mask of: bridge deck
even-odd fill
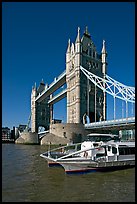
[[[114,120],[105,121],[95,122],[83,125],[85,126],[85,129],[100,129],[107,128],[111,129],[114,128],[112,129],[116,128],[125,129],[134,128],[135,126],[135,117],[130,117],[132,118],[126,118]]]

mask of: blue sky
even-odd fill
[[[80,26],[81,38],[87,25],[89,32],[98,52],[101,52],[103,38],[106,40],[106,47],[108,55],[108,75],[120,82],[126,85],[135,86],[135,2],[79,2],[2,2],[2,125],[3,127],[7,126],[11,128],[14,126],[17,127],[21,124],[27,124],[30,113],[30,100],[32,87],[36,81],[37,88],[42,79],[48,84],[52,82],[54,78],[61,74],[65,69],[65,56],[69,37],[71,42],[75,42],[77,34],[77,27]],[[66,119],[66,101],[65,99],[54,105],[54,114],[55,118],[62,119],[65,123]],[[108,110],[108,119],[112,117],[112,106]]]

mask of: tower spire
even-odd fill
[[[36,90],[36,81],[34,87]]]
[[[84,33],[86,36],[90,37],[90,33],[88,32],[88,28],[87,25]]]
[[[68,43],[67,53],[70,53],[71,48],[70,47],[70,40],[69,38]]]
[[[80,27],[78,27],[78,32],[76,40],[76,43],[79,43],[81,41],[80,36]]]
[[[105,40],[103,40],[103,45],[101,53],[102,53],[102,72],[105,76],[106,73],[107,63],[106,59],[107,55],[105,43]]]
[[[44,81],[42,77],[41,84],[44,84]]]
[[[88,34],[88,27],[86,25],[86,29],[85,33]]]
[[[105,40],[103,40],[103,45],[102,50],[102,54],[106,54],[107,53],[106,50]]]
[[[69,62],[70,58],[71,51],[70,40],[69,38],[68,43],[68,47],[66,53],[66,63]]]

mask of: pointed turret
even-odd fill
[[[74,47],[74,43],[72,43],[71,46],[71,54],[73,55],[75,51]]]
[[[66,63],[69,62],[70,58],[71,47],[70,46],[70,38],[68,41],[68,46],[66,54]]]
[[[78,27],[78,32],[76,40],[76,43],[80,43],[81,42],[80,35],[80,27]]]
[[[37,90],[37,92],[38,94],[42,92],[45,88],[45,84],[42,78],[42,82],[41,80],[40,84]]]
[[[81,44],[80,31],[80,27],[78,27],[78,31],[77,36],[75,43],[75,51],[76,53],[80,53],[81,51]]]
[[[69,38],[68,43],[67,53],[70,53],[71,48],[70,47],[70,40]]]
[[[85,36],[90,37],[90,33],[88,32],[88,28],[87,25],[84,33]]]
[[[35,97],[36,97],[37,93],[36,83],[36,81],[34,86],[32,86],[32,93],[31,91],[32,98]]]
[[[101,53],[102,53],[102,63],[106,64],[106,60],[107,54],[106,49],[105,40],[103,40],[103,45]]]
[[[42,82],[41,80],[40,84],[45,85],[43,78],[42,77]]]
[[[101,53],[103,54],[107,54],[106,49],[105,40],[103,40],[103,45]]]
[[[36,81],[34,87],[36,90]]]
[[[107,71],[107,64],[106,59],[107,55],[105,43],[105,40],[103,40],[103,45],[102,50],[101,54],[102,52],[102,73],[104,74],[104,78]]]
[[[32,91],[35,90],[36,92],[36,81],[33,87],[32,85]]]

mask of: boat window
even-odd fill
[[[88,136],[85,138],[89,141],[93,141],[96,142],[103,141],[103,142],[112,140],[113,138],[110,136]]]
[[[106,135],[100,136],[102,135],[98,136],[100,135],[96,136],[87,135],[86,138],[87,141],[92,141],[97,142],[101,141],[106,142],[111,141],[109,140],[119,141],[119,136],[113,136],[115,137],[112,136],[107,136],[109,135],[104,136]]]
[[[114,136],[114,138],[113,138],[115,142],[116,142],[120,141],[120,137],[118,136]]]
[[[112,150],[111,149],[111,146],[108,146],[108,151]]]
[[[117,153],[117,148],[116,147],[112,147],[112,153],[115,154]]]
[[[124,155],[135,154],[135,147],[121,147],[117,148],[119,149],[119,155]]]
[[[97,153],[96,156],[96,158],[106,156],[106,154],[104,153]]]
[[[94,145],[93,143],[94,147],[98,146],[98,143],[94,143]]]

